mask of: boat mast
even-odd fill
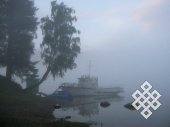
[[[89,76],[90,78],[91,70],[91,61],[89,61]]]

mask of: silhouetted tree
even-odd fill
[[[6,76],[10,81],[13,75],[15,75],[24,78],[34,74],[36,76],[37,71],[34,66],[36,63],[30,60],[34,50],[33,40],[36,34],[37,24],[37,18],[35,17],[35,13],[37,9],[37,8],[34,7],[34,2],[31,0],[0,0],[0,66],[2,67],[6,67]]]
[[[76,67],[75,60],[75,59],[80,51],[80,38],[76,36],[80,33],[73,25],[73,23],[77,21],[76,16],[74,16],[75,11],[71,8],[68,7],[63,3],[58,4],[56,1],[52,1],[51,4],[51,15],[49,18],[48,16],[41,19],[41,26],[43,37],[43,41],[41,45],[40,44],[42,52],[41,53],[41,57],[43,60],[44,65],[46,65],[46,71],[39,82],[35,85],[39,85],[46,79],[50,72],[54,78],[57,76],[63,76],[67,69],[72,69]]]

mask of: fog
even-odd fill
[[[169,87],[170,81],[169,74],[170,76],[170,67],[169,69],[170,61],[170,46],[169,42],[170,38],[169,33],[169,24],[167,21],[170,19],[168,9],[169,2],[165,0],[152,0],[136,1],[132,0],[128,2],[116,1],[112,1],[108,0],[107,2],[97,1],[92,2],[89,0],[81,2],[67,0],[62,1],[69,6],[73,7],[76,11],[76,14],[78,21],[75,25],[81,32],[80,36],[81,40],[81,52],[76,60],[77,67],[72,70],[68,70],[62,78],[58,77],[54,80],[50,74],[47,79],[40,87],[40,91],[51,94],[62,82],[77,82],[77,80],[80,76],[89,74],[89,63],[91,63],[91,76],[95,76],[99,78],[99,87],[110,87],[118,86],[122,87],[126,90],[130,90],[129,94],[136,89],[146,80],[152,84],[156,88],[165,93]],[[33,56],[33,60],[40,61],[37,66],[39,70],[40,78],[45,70],[45,66],[42,65],[40,55],[40,48],[39,46],[42,41],[42,36],[40,28],[37,30],[38,38],[34,40],[35,44],[35,56]],[[50,0],[35,0],[35,5],[40,9],[36,12],[39,19],[50,14]],[[94,8],[93,4],[97,2],[97,3]],[[2,74],[4,70],[1,69]]]
[[[152,126],[158,127],[162,126],[169,127],[170,98],[169,94],[170,86],[170,23],[169,25],[170,17],[169,13],[170,9],[170,1],[166,0],[130,0],[126,1],[122,0],[108,0],[104,1],[100,0],[56,0],[57,3],[63,2],[68,7],[60,8],[62,11],[58,10],[59,5],[54,2],[52,5],[54,12],[52,14],[55,20],[45,19],[44,17],[50,16],[51,12],[50,7],[51,0],[33,0],[38,12],[32,14],[38,18],[39,25],[37,25],[36,38],[33,39],[34,49],[31,46],[29,51],[34,50],[34,54],[27,59],[31,61],[28,68],[25,63],[23,73],[17,72],[12,73],[13,67],[11,63],[17,61],[17,65],[24,62],[20,61],[21,56],[13,57],[15,49],[10,53],[9,46],[6,51],[2,49],[3,53],[7,52],[7,56],[11,57],[7,62],[7,69],[0,65],[1,85],[3,89],[1,93],[2,103],[1,110],[5,117],[9,115],[9,121],[7,118],[7,123],[13,118],[11,114],[16,115],[20,119],[23,113],[24,118],[22,122],[26,120],[27,116],[32,119],[36,118],[36,124],[43,119],[43,124],[49,124],[44,120],[48,117],[50,121],[69,122],[79,122],[88,123],[89,126],[93,125],[97,127],[102,126],[123,126],[132,125],[149,127]],[[67,69],[62,78],[58,75],[67,68],[72,66],[72,59],[79,51],[79,45],[75,43],[79,41],[80,36],[80,52],[75,60],[77,66],[71,70]],[[148,91],[142,90],[141,85],[146,81],[151,84],[152,89]],[[136,100],[132,94],[138,89],[143,95],[139,96]],[[147,116],[150,112],[154,114],[147,121],[140,115]],[[67,11],[70,11],[69,6],[75,10],[75,14],[70,13],[67,18]],[[18,49],[25,52],[24,47],[28,47],[24,45]],[[62,20],[57,22],[56,18],[66,19],[70,21]],[[6,36],[8,44],[6,44],[10,46],[8,34]],[[80,30],[80,35],[73,31],[75,26],[75,31]],[[42,29],[47,37],[44,39],[42,33]],[[76,23],[72,19],[75,15],[77,19]],[[69,35],[57,35],[63,32]],[[34,69],[32,62],[37,62]],[[159,94],[154,94],[153,90],[156,90]],[[76,41],[72,44],[66,41]],[[16,67],[19,71],[22,66]],[[26,40],[20,41],[20,42],[26,43]],[[44,46],[40,46],[44,40]],[[18,87],[16,81],[22,88]],[[44,56],[41,59],[42,51]],[[8,70],[10,75],[8,80]],[[13,86],[10,84],[15,84],[16,88]],[[140,106],[138,110],[135,106]],[[158,110],[156,106],[161,106]],[[19,34],[18,38],[23,36]],[[65,51],[63,55],[61,50]],[[23,54],[18,51],[17,54]],[[22,79],[18,77],[23,75]],[[44,60],[47,65],[43,64]],[[16,7],[20,4],[15,4]],[[14,106],[9,106],[10,103]],[[18,21],[16,19],[18,28]],[[44,21],[40,19],[44,18]],[[12,30],[15,34],[15,30]]]
[[[159,87],[167,89],[166,86],[167,87],[170,82],[168,75],[170,74],[170,70],[168,64],[169,66],[170,62],[168,58],[169,53],[170,53],[167,49],[167,46],[162,46],[158,44],[149,44],[145,42],[139,46],[135,44],[130,45],[126,46],[123,45],[116,48],[113,47],[113,50],[103,51],[90,51],[82,52],[78,57],[76,61],[77,65],[77,68],[72,70],[68,71],[63,78],[56,78],[55,81],[50,83],[51,77],[46,83],[45,81],[41,88],[43,89],[43,86],[47,91],[51,87],[59,84],[63,82],[77,82],[77,78],[81,76],[82,75],[87,75],[89,72],[89,61],[91,64],[91,75],[99,78],[99,85],[100,87],[119,86],[131,89],[139,87],[142,83],[146,80],[152,84],[156,87]],[[145,46],[148,45],[150,46]]]
[[[99,87],[120,86],[132,90],[137,88],[146,80],[152,84],[160,89],[167,89],[168,84],[170,83],[170,79],[168,77],[170,73],[169,64],[170,66],[170,58],[169,60],[170,50],[169,39],[170,39],[168,30],[169,26],[167,21],[170,18],[167,11],[169,3],[168,1],[151,0],[149,1],[146,0],[138,2],[133,0],[128,2],[129,3],[120,1],[119,2],[113,1],[101,2],[103,1],[86,1],[80,2],[74,1],[66,0],[62,2],[64,2],[72,7],[76,10],[76,15],[78,19],[76,26],[80,29],[81,33],[81,53],[76,60],[77,68],[73,70],[67,72],[63,78],[57,78],[53,82],[51,77],[45,82],[43,84],[40,89],[47,92],[54,90],[60,83],[65,82],[77,82],[77,78],[83,75],[87,75],[89,70],[89,61],[91,64],[91,75],[99,78]],[[49,1],[35,1],[35,2],[39,8],[37,15],[41,17],[49,14],[50,8],[48,7]],[[93,3],[98,3],[94,8]],[[41,35],[40,29],[37,33]],[[36,40],[41,41],[41,37]],[[38,51],[39,49],[37,44]],[[124,5],[128,5],[127,7]]]

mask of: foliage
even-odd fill
[[[65,71],[66,72],[68,69],[72,69],[76,67],[75,60],[75,59],[80,51],[80,38],[78,37],[79,31],[75,28],[73,23],[77,21],[76,16],[74,16],[75,12],[74,9],[68,7],[63,3],[58,4],[56,1],[52,1],[51,4],[51,15],[50,17],[48,16],[41,19],[41,27],[43,35],[43,41],[41,45],[41,47],[42,51],[41,56],[45,65],[47,66],[47,70],[41,81],[45,80],[46,76],[47,78],[48,73],[52,74],[54,78],[57,76],[63,76]]]
[[[34,7],[34,2],[31,0],[0,0],[0,66],[2,67],[6,67],[6,75],[9,80],[14,75],[18,76],[22,78],[27,77],[34,74],[36,76],[37,71],[34,66],[37,62],[31,62],[31,55],[33,54],[34,50],[33,40],[36,34],[37,24],[38,24],[37,19],[35,16],[35,11],[36,13],[37,8]]]

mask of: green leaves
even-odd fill
[[[34,67],[34,62],[31,62],[31,56],[34,52],[34,47],[33,40],[36,35],[37,24],[38,24],[36,16],[35,18],[35,13],[37,9],[38,8],[34,7],[34,2],[30,0],[1,0],[0,3],[0,65],[7,68],[7,71],[9,71],[7,76],[11,77],[12,75],[16,75],[20,77],[22,77],[30,75],[33,73],[35,74],[36,73],[36,69]]]
[[[77,36],[81,33],[73,26],[73,23],[77,21],[76,16],[74,16],[75,12],[74,9],[68,7],[63,3],[58,4],[56,1],[52,1],[51,4],[51,15],[49,18],[48,16],[41,19],[41,27],[43,35],[43,41],[41,45],[41,51],[42,49],[41,56],[44,61],[44,64],[51,67],[51,71],[50,71],[53,76],[53,77],[58,76],[63,76],[67,69],[72,69],[76,67],[76,64],[74,63],[75,59],[80,51],[80,38]]]
[[[7,73],[6,77],[10,80],[13,75],[15,75],[30,82],[31,81],[37,81],[38,79],[37,71],[38,71],[35,67],[36,62],[31,62],[31,56],[34,52],[34,45],[33,40],[36,36],[36,31],[38,23],[36,18],[35,13],[37,9],[34,5],[33,0],[0,0],[0,66],[6,67]],[[75,10],[67,6],[63,3],[57,3],[55,0],[51,2],[51,15],[41,19],[41,26],[43,37],[43,41],[40,46],[41,48],[41,58],[43,59],[43,63],[47,66],[47,70],[43,76],[35,86],[37,86],[43,82],[47,77],[50,72],[54,78],[57,76],[63,76],[68,69],[72,69],[76,67],[75,59],[80,52],[80,38],[77,36],[81,33],[75,28],[74,24],[77,20],[75,14]]]

